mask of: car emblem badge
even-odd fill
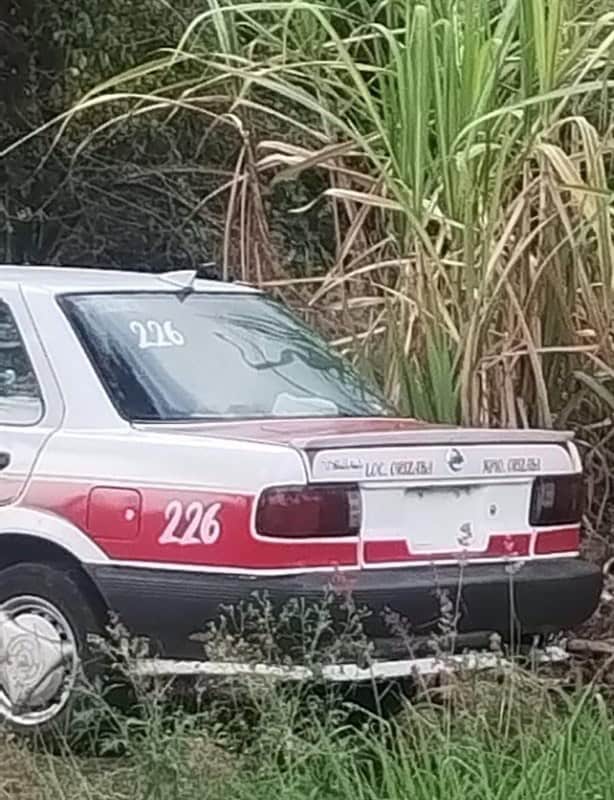
[[[450,470],[454,472],[459,472],[463,467],[465,463],[465,458],[460,450],[456,448],[452,448],[452,449],[448,451],[446,458],[447,464]]]

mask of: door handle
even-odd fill
[[[0,470],[6,469],[9,465],[11,461],[11,457],[10,453],[6,452],[0,452]]]

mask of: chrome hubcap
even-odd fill
[[[76,681],[79,664],[75,637],[69,624],[61,612],[53,605],[42,598],[31,596],[17,596],[0,605],[0,715],[11,722],[26,726],[34,726],[53,719],[65,706]]]

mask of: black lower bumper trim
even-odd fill
[[[340,574],[312,573],[276,577],[165,570],[106,565],[92,565],[89,571],[111,610],[132,633],[149,638],[161,655],[174,658],[197,658],[203,656],[203,646],[194,635],[205,630],[208,623],[220,619],[220,609],[253,600],[254,596],[268,597],[273,608],[280,609],[292,600],[321,604],[326,595],[337,598],[330,608],[345,607],[348,597],[358,609],[368,608],[370,613],[363,621],[365,634],[374,640],[389,643],[400,618],[403,630],[421,639],[451,624],[466,640],[479,639],[495,632],[505,641],[522,636],[551,634],[577,626],[587,620],[597,607],[602,587],[601,571],[595,566],[574,557],[509,564],[470,564],[454,566],[364,570]]]

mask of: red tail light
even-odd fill
[[[534,482],[531,500],[530,513],[530,524],[535,527],[577,524],[581,523],[584,507],[584,496],[583,479],[581,473],[572,475],[546,476],[537,478]]]
[[[264,536],[295,538],[332,537],[357,536],[360,530],[362,512],[359,487],[352,485],[322,485],[320,486],[286,487],[277,487],[265,490],[260,497],[257,508],[255,523],[257,533]]]

